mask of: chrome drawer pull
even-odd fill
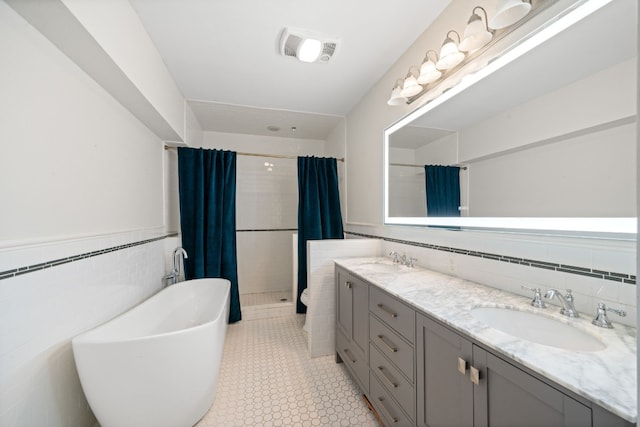
[[[394,382],[393,381],[385,372],[385,371],[384,367],[380,366],[378,366],[377,369],[379,370],[381,374],[384,378],[389,384],[392,388],[397,388],[398,386],[398,384]]]
[[[345,348],[344,351],[345,355],[350,359],[351,363],[356,363],[356,359],[353,358],[349,350]]]
[[[351,289],[352,287],[352,282],[349,281],[345,281],[345,287]]]
[[[393,343],[386,339],[385,336],[381,335],[377,335],[378,339],[384,344],[385,344],[390,351],[394,352],[394,353],[398,351],[398,348],[393,345]]]
[[[397,313],[393,312],[392,310],[388,308],[384,305],[379,303],[377,306],[378,308],[388,314],[393,318],[394,318],[398,317]]]
[[[380,397],[378,397],[378,401],[379,401],[381,406],[384,410],[389,418],[391,419],[393,423],[397,423],[399,420],[398,418],[393,416],[386,406],[384,402],[384,398]]]

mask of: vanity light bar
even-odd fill
[[[498,29],[490,29],[490,20],[486,27],[486,34],[481,38],[487,42],[483,46],[472,45],[476,49],[467,53],[460,63],[447,69],[439,67],[441,74],[436,80],[417,77],[418,85],[411,92],[407,91],[399,97],[397,91],[392,94],[386,104],[393,106],[405,103],[410,104],[430,92],[432,94],[425,98],[425,103],[439,97],[446,91],[466,80],[462,74],[457,78],[453,78],[453,74],[458,74],[463,68],[467,68],[467,74],[471,74],[486,66],[496,58],[490,58],[484,61],[478,60],[488,49],[555,3],[551,0],[531,1],[527,3],[523,1],[523,5],[531,5],[530,11],[517,21]],[[558,16],[544,25],[544,28],[525,40],[535,39],[534,45],[538,45],[555,35],[613,0],[579,0],[562,12],[562,16]],[[476,6],[473,10],[468,26],[477,25],[478,16],[475,11],[480,7]],[[460,49],[469,45],[470,41],[465,37],[456,47]],[[453,42],[449,36],[450,30],[444,42],[451,47],[449,41]],[[407,77],[399,79],[404,85],[405,79],[414,75],[407,75]],[[516,49],[519,45],[512,49],[508,48],[505,55]],[[555,27],[554,31],[545,31],[551,26]],[[423,64],[428,63],[430,59],[426,56]],[[495,57],[501,58],[501,53],[497,53]],[[468,82],[465,87],[471,86]],[[420,85],[420,81],[426,82]],[[409,69],[418,68],[413,66]]]

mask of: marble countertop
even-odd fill
[[[503,354],[583,397],[597,404],[630,422],[635,423],[637,419],[636,329],[614,322],[614,329],[599,328],[591,324],[592,312],[573,319],[560,315],[558,306],[552,305],[542,309],[531,307],[529,298],[418,267],[412,268],[392,264],[389,258],[342,258],[335,262],[419,310],[465,334],[498,354]],[[488,326],[472,315],[472,308],[479,307],[500,307],[536,313],[567,323],[597,338],[606,345],[605,349],[597,351],[581,351],[565,350],[519,339]]]

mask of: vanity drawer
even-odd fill
[[[389,394],[393,396],[400,405],[412,419],[415,419],[416,408],[415,389],[412,383],[407,380],[405,376],[401,374],[397,367],[384,357],[380,351],[375,346],[370,345],[370,369],[386,389]]]
[[[369,366],[365,355],[353,346],[349,342],[340,331],[336,331],[336,341],[337,351],[345,364],[347,365],[350,371],[359,383],[363,391],[369,390]]]
[[[370,342],[376,346],[380,352],[386,356],[413,384],[414,381],[414,348],[390,328],[376,318],[372,314],[370,317]]]
[[[369,303],[369,311],[377,316],[403,336],[411,343],[415,343],[415,310],[377,288],[372,286],[370,290]]]
[[[370,381],[371,387],[369,395],[370,395],[371,401],[378,413],[383,418],[385,426],[413,426],[414,424],[403,411],[400,406],[380,383],[375,375],[372,374]]]

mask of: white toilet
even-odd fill
[[[309,288],[305,288],[302,293],[300,298],[300,302],[306,306],[308,309],[308,303],[309,305],[310,299]],[[308,332],[307,318],[305,314],[305,322],[303,326],[303,330],[307,332]]]

